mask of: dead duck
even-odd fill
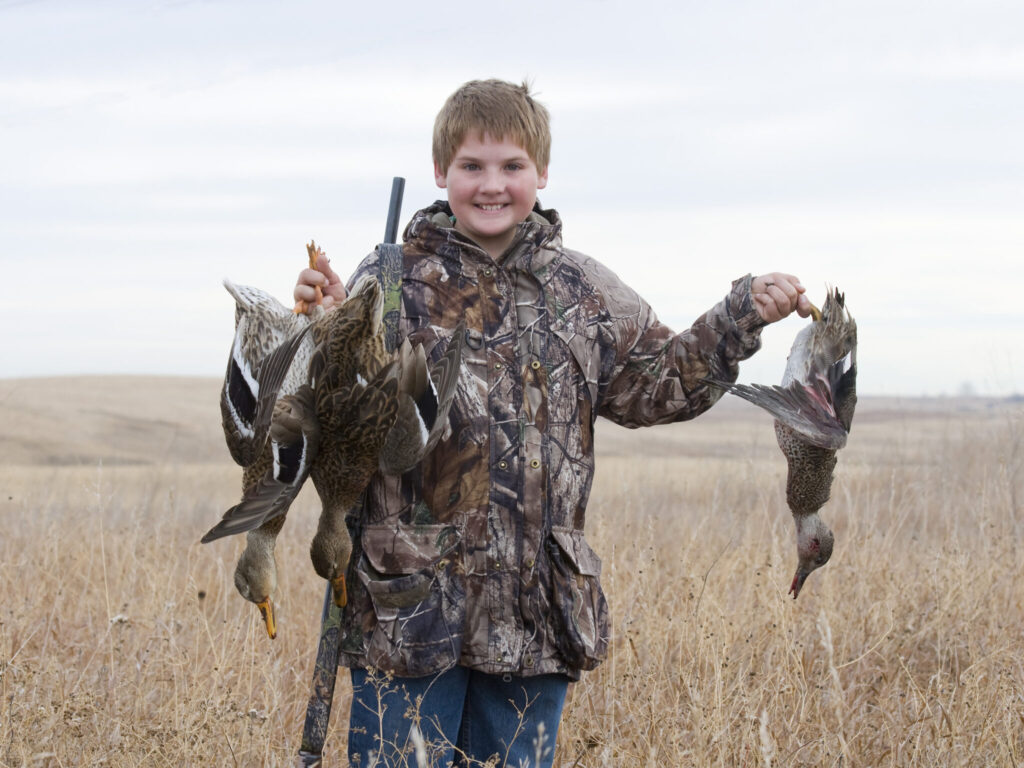
[[[314,320],[308,330],[313,346],[305,381],[295,392],[277,399],[269,428],[271,465],[238,505],[228,510],[221,521],[203,537],[203,542],[248,530],[253,551],[241,577],[242,560],[235,577],[249,587],[269,585],[273,557],[257,530],[275,534],[273,523],[283,518],[306,478],[311,476],[323,506],[310,554],[317,573],[331,582],[336,604],[346,604],[344,576],[352,548],[344,518],[378,469],[396,475],[414,467],[438,441],[446,428],[448,412],[454,397],[461,361],[464,326],[459,324],[444,355],[429,368],[422,348],[405,341],[396,353],[386,352],[381,314],[383,297],[379,282],[372,276],[365,276],[340,306]],[[293,337],[271,354],[279,356],[265,371],[277,371],[300,347]]]
[[[313,352],[313,341],[305,334],[312,321],[323,316],[322,307],[302,304],[290,310],[265,291],[224,280],[224,286],[236,301],[235,331],[220,400],[225,441],[234,460],[243,466],[243,499],[253,492],[275,461],[268,437],[273,411],[283,397],[293,394],[307,379],[309,362]],[[277,587],[276,540],[285,520],[282,516],[248,532],[246,547],[239,559],[234,575],[235,586],[244,598],[255,603],[265,622],[268,634],[273,639],[276,634],[272,597]],[[306,245],[310,266],[314,267],[323,252],[313,241]]]
[[[272,448],[267,438],[274,408],[279,398],[294,393],[306,379],[314,345],[305,333],[313,319],[323,315],[322,307],[311,309],[311,316],[296,313],[262,290],[224,280],[224,286],[236,301],[235,330],[220,399],[220,403],[225,441],[233,459],[243,467],[242,496],[252,493],[273,463]],[[234,576],[236,586],[243,597],[255,603],[263,616],[270,638],[276,635],[272,598],[278,582],[274,546],[284,518],[249,532],[246,548],[239,559]],[[312,242],[308,247],[311,259],[320,252]]]
[[[846,445],[856,405],[856,362],[857,326],[845,306],[845,295],[831,288],[821,310],[812,309],[813,322],[799,332],[791,348],[781,386],[731,384],[718,381],[707,381],[767,410],[776,417],[775,430],[778,443],[787,460],[787,503],[793,515],[797,534],[798,566],[789,591],[796,598],[810,573],[825,564],[831,556],[834,543],[833,533],[817,514],[829,498],[837,452]]]

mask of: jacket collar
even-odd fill
[[[403,237],[406,242],[416,242],[425,250],[443,256],[452,256],[460,258],[464,255],[490,260],[490,256],[474,242],[455,229],[451,210],[447,202],[440,200],[416,213],[404,231]],[[523,251],[523,243],[527,244],[526,251],[533,254],[542,249],[557,249],[561,242],[561,219],[555,209],[543,209],[538,201],[527,220],[518,224],[512,243],[504,254],[503,259]]]

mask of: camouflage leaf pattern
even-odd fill
[[[372,666],[403,675],[427,675],[457,664],[493,674],[567,674],[574,678],[605,658],[611,631],[607,605],[599,581],[601,562],[584,538],[585,511],[594,472],[593,427],[598,414],[630,428],[695,418],[720,397],[702,378],[736,380],[739,362],[759,349],[762,322],[752,304],[749,275],[736,281],[726,298],[679,335],[660,323],[648,304],[597,261],[561,246],[561,224],[556,211],[538,209],[522,224],[504,257],[498,262],[452,227],[447,203],[439,202],[417,213],[405,231],[399,334],[423,345],[431,362],[442,354],[457,323],[464,319],[467,329],[458,391],[449,415],[450,432],[416,468],[399,477],[377,476],[369,487],[364,508],[348,517],[354,545],[349,575],[350,599],[342,617],[342,664]],[[352,279],[379,272],[376,252],[365,258]]]

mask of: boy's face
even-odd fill
[[[472,133],[465,138],[447,169],[441,170],[435,162],[435,179],[438,187],[447,189],[449,204],[456,218],[455,229],[469,237],[495,258],[499,257],[512,241],[516,225],[525,220],[535,205],[538,190],[547,186],[547,168],[540,172],[524,148],[507,139],[498,141],[486,134],[481,137]]]

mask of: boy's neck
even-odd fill
[[[496,263],[502,262],[514,243],[519,239],[518,235],[521,230],[518,225],[504,236],[500,238],[488,239],[482,242],[478,239],[473,237],[468,233],[459,228],[457,220],[454,224],[454,228],[470,241],[486,252]]]
[[[471,235],[460,227],[457,219],[453,213],[446,218],[451,222],[451,226],[468,240],[487,253],[495,263],[502,263],[507,257],[512,248],[521,238],[523,223],[534,221],[539,224],[549,225],[551,223],[534,209],[525,220],[519,223],[500,238],[489,239],[485,240]]]

